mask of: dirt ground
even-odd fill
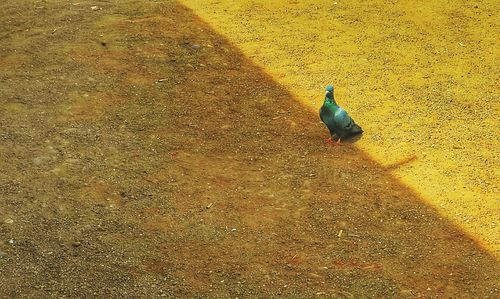
[[[499,298],[499,260],[479,241],[423,198],[419,191],[404,183],[391,167],[380,163],[362,147],[369,134],[356,143],[333,148],[324,144],[325,132],[316,112],[224,36],[184,6],[174,1],[45,1],[11,0],[0,3],[0,168],[0,298],[368,298]],[[322,98],[321,88],[316,88],[318,98]]]

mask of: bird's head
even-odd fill
[[[325,96],[331,99],[333,98],[333,93],[334,89],[333,85],[328,85],[326,88]]]

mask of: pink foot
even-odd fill
[[[332,146],[337,146],[341,145],[340,141],[340,137],[337,141],[334,142],[332,138],[327,138],[326,140],[325,138],[325,143],[326,143]]]

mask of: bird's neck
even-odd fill
[[[333,96],[331,98],[327,97],[325,97],[325,103],[328,103],[333,105],[337,107],[338,107],[338,106]]]

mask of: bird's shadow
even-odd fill
[[[401,167],[408,165],[414,162],[417,158],[417,156],[416,155],[412,155],[399,161],[390,165],[386,166],[385,169],[389,171],[393,170],[398,169]]]

